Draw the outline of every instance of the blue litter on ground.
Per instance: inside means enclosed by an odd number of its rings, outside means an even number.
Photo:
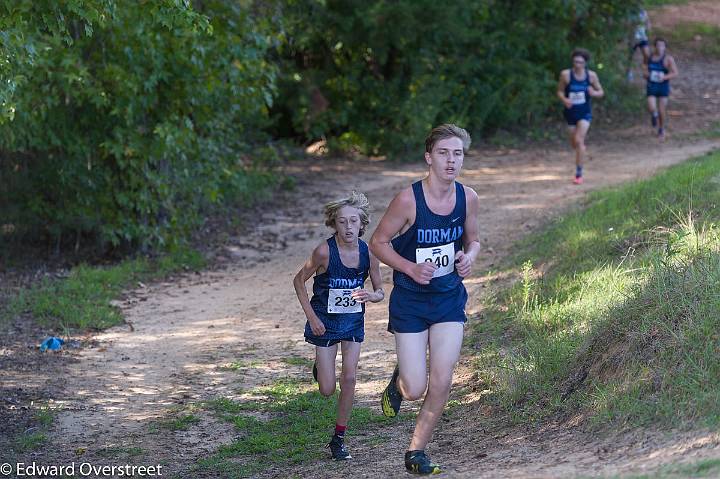
[[[49,349],[52,350],[60,350],[65,341],[63,339],[56,337],[48,337],[41,343],[40,347],[40,351],[43,352]]]

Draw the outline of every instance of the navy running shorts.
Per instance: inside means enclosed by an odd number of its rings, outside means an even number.
[[[669,82],[660,83],[648,82],[646,90],[646,96],[663,97],[669,97],[670,91],[670,86]]]
[[[432,324],[447,322],[456,322],[465,323],[467,319],[465,311],[468,295],[464,286],[461,282],[458,287],[448,292],[415,292],[398,286],[393,288],[389,303],[389,318],[388,331],[394,333],[415,333],[427,330]]]
[[[305,341],[316,346],[321,347],[329,347],[344,341],[363,343],[364,337],[351,336],[349,337],[338,339],[328,339],[315,337],[309,336],[311,337],[306,336]]]
[[[566,121],[569,126],[576,126],[579,121],[584,120],[591,122],[592,120],[592,116],[591,112],[577,112],[571,109],[564,109],[564,116]]]

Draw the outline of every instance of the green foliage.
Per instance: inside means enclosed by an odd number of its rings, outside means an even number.
[[[519,270],[520,281],[488,305],[487,319],[474,330],[473,341],[482,352],[475,360],[482,379],[494,389],[500,402],[524,419],[583,406],[598,420],[639,423],[677,423],[699,419],[716,425],[719,420],[720,371],[714,359],[720,349],[717,332],[720,307],[720,233],[718,226],[720,155],[713,154],[672,168],[652,179],[593,193],[586,208],[564,216],[542,232],[523,240],[510,268]],[[691,210],[690,218],[675,212]]]
[[[453,121],[478,132],[528,123],[560,107],[554,94],[559,71],[570,66],[570,51],[577,46],[589,47],[595,59],[591,65],[610,89],[621,84],[622,62],[626,54],[617,44],[627,36],[629,14],[638,2],[574,0],[455,1],[443,2],[409,0],[389,2],[289,0],[284,4],[285,34],[279,52],[285,63],[276,110],[285,121],[278,126],[280,131],[291,130],[307,138],[333,137],[339,146],[358,145],[364,152],[377,153],[415,151],[429,129],[438,122]],[[618,102],[621,95],[610,94],[604,103]]]
[[[206,0],[148,0],[129,7],[119,0],[21,0],[0,5],[0,145],[0,241],[53,243],[57,251],[66,246],[92,245],[103,251],[113,248],[160,249],[182,243],[201,225],[209,212],[246,202],[277,180],[270,169],[276,154],[267,134],[304,140],[327,138],[334,149],[358,148],[365,153],[402,155],[416,150],[429,128],[440,122],[455,121],[475,133],[521,128],[549,115],[557,115],[561,107],[554,94],[559,70],[569,67],[572,47],[584,46],[594,54],[590,67],[597,70],[609,95],[595,106],[601,109],[628,101],[624,72],[627,53],[623,42],[631,28],[630,15],[640,0],[484,0],[440,2],[429,1],[289,0],[278,2]]]
[[[83,238],[89,236],[103,245],[119,246],[162,247],[180,242],[202,222],[204,212],[214,205],[235,201],[251,186],[269,184],[271,177],[248,174],[253,164],[273,158],[261,130],[268,122],[267,109],[272,101],[276,69],[264,59],[271,42],[269,22],[260,11],[254,16],[249,5],[210,0],[195,11],[189,1],[153,0],[129,7],[114,0],[51,2],[22,1],[3,7],[3,23],[12,27],[0,37],[11,52],[25,53],[2,65],[3,85],[0,92],[5,122],[0,125],[1,176],[0,199],[6,223],[15,224],[17,237]]]

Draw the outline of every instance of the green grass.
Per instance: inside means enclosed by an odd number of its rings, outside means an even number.
[[[66,279],[47,279],[20,294],[11,302],[6,311],[0,313],[0,320],[6,320],[14,315],[29,312],[43,326],[61,331],[95,329],[102,329],[122,323],[122,318],[118,309],[109,303],[117,298],[124,289],[135,286],[137,281],[147,281],[163,277],[180,270],[201,268],[205,263],[198,251],[180,250],[152,260],[144,258],[124,260],[118,264],[107,267],[81,265],[72,269]]]
[[[643,5],[647,8],[659,6],[670,5],[682,5],[687,4],[688,0],[644,0]]]
[[[239,370],[256,367],[263,363],[261,361],[256,359],[254,360],[240,359],[228,364],[221,366],[221,369],[228,370]]]
[[[212,456],[198,462],[197,468],[206,473],[212,473],[214,477],[237,478],[252,476],[270,467],[283,467],[320,459],[329,455],[324,446],[329,440],[336,417],[337,393],[332,398],[323,398],[316,390],[317,386],[306,382],[285,380],[253,392],[263,398],[252,402],[240,402],[221,397],[206,403],[206,407],[214,411],[218,417],[233,424],[242,433],[242,437],[230,444],[223,446]],[[367,408],[355,407],[349,425],[348,443],[352,443],[354,431],[380,428],[391,421],[380,414]],[[413,416],[402,414],[399,420],[404,421]]]
[[[670,47],[677,44],[694,49],[703,54],[709,56],[720,57],[720,26],[698,22],[679,23],[672,30],[658,30],[655,34],[667,39]]]
[[[720,459],[706,459],[694,463],[686,464],[678,464],[665,466],[658,469],[651,474],[647,474],[627,476],[621,476],[625,479],[668,479],[719,477],[720,473]]]
[[[303,357],[295,356],[291,356],[293,357],[288,357],[282,358],[282,361],[289,365],[310,368],[312,368],[314,361]]]
[[[504,265],[507,273],[515,272],[519,280],[487,302],[483,320],[476,321],[468,344],[477,351],[474,361],[482,382],[493,391],[492,397],[519,420],[535,419],[554,413],[567,413],[578,408],[588,411],[596,422],[675,424],[697,420],[720,425],[720,365],[715,359],[720,350],[720,229],[715,225],[720,217],[720,154],[716,153],[678,165],[651,179],[592,193],[582,209],[569,213],[517,245],[517,253]]]
[[[47,441],[47,435],[43,432],[33,432],[29,433],[24,433],[19,435],[14,438],[14,448],[16,452],[21,453],[33,451],[44,445]]]
[[[138,456],[143,454],[144,450],[140,447],[134,446],[126,447],[128,446],[112,446],[108,447],[105,447],[95,452],[100,456],[109,458],[130,457]]]
[[[188,430],[191,426],[200,422],[200,418],[192,414],[182,414],[177,417],[170,419],[159,421],[158,424],[159,428],[168,429],[174,431],[183,431]]]
[[[34,451],[44,446],[47,442],[47,433],[54,421],[56,415],[56,411],[48,405],[40,405],[34,403],[30,407],[34,410],[31,422],[32,427],[29,427],[26,431],[17,433],[12,433],[7,437],[9,446],[9,450],[5,451],[8,455],[7,459],[16,458],[16,455]]]

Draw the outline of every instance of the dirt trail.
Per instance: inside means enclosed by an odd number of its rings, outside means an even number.
[[[104,451],[142,447],[142,453],[130,461],[139,464],[166,462],[166,471],[185,477],[188,466],[238,435],[232,427],[199,413],[204,420],[187,431],[175,432],[155,428],[156,422],[178,407],[219,396],[239,398],[244,390],[289,376],[308,376],[306,368],[287,364],[282,358],[312,357],[313,351],[302,338],[304,319],[290,282],[311,249],[330,234],[322,223],[321,204],[355,189],[365,192],[373,205],[374,225],[395,193],[424,174],[421,156],[414,165],[394,165],[383,162],[319,160],[314,166],[304,161],[288,165],[287,172],[297,178],[297,191],[289,193],[284,207],[261,214],[247,234],[229,240],[223,258],[217,259],[228,266],[223,270],[199,273],[132,291],[120,305],[135,331],[124,325],[95,336],[96,346],[82,350],[68,370],[67,391],[43,460],[108,462]],[[489,149],[475,150],[466,160],[461,180],[479,193],[482,255],[466,285],[472,298],[469,311],[477,308],[482,297],[483,275],[505,253],[513,242],[561,210],[580,201],[588,190],[654,174],[657,170],[720,147],[720,141],[692,139],[679,134],[662,144],[649,136],[649,127],[635,127],[623,132],[593,130],[589,143],[593,159],[586,167],[587,183],[580,188],[570,183],[573,159],[566,145],[527,150]],[[480,403],[460,416],[450,415],[440,428],[430,451],[459,477],[548,477],[642,472],[646,467],[701,456],[720,456],[718,436],[703,432],[666,437],[660,432],[632,432],[599,439],[557,425],[538,430],[494,430]],[[395,360],[392,336],[386,332],[387,301],[367,307],[366,336],[360,363],[358,403],[374,407]],[[400,425],[387,433],[396,440],[374,446],[359,437],[352,451],[357,458],[352,465],[313,464],[302,468],[304,478],[344,474],[377,476],[380,471],[401,471],[400,459],[409,437],[408,425]],[[710,121],[702,99],[695,98],[696,89],[681,77],[675,84],[679,92],[676,106],[686,118],[701,110],[697,124],[686,127],[688,132]],[[251,366],[237,371],[222,367],[237,360]],[[702,70],[720,72],[720,62],[705,62]],[[386,290],[390,290],[390,270],[383,268]],[[373,470],[364,474],[362,465],[371,462]],[[676,119],[677,131],[683,131],[680,119]]]
[[[299,179],[298,192],[310,204],[304,212],[295,210],[295,203],[288,204],[286,211],[270,212],[258,220],[257,229],[227,248],[231,266],[225,271],[202,273],[132,292],[122,306],[135,331],[123,325],[96,336],[97,347],[82,351],[68,378],[68,390],[77,394],[67,400],[56,422],[53,450],[70,461],[80,447],[88,457],[103,449],[141,447],[149,457],[170,457],[179,470],[233,438],[232,427],[204,418],[203,424],[186,432],[151,434],[153,422],[176,406],[220,396],[238,398],[242,391],[290,375],[308,375],[305,369],[283,363],[283,357],[312,357],[312,350],[302,339],[303,316],[292,291],[291,279],[311,249],[329,234],[322,224],[321,204],[355,187],[366,192],[373,206],[376,220],[395,192],[423,174],[422,165],[404,166],[356,162],[351,164],[333,163]],[[572,163],[568,150],[536,152],[477,152],[467,159],[461,181],[475,188],[481,199],[480,221],[483,255],[475,269],[476,275],[465,282],[473,299],[468,312],[478,305],[483,274],[515,240],[561,209],[579,200],[588,189],[650,175],[658,169],[720,147],[720,142],[672,143],[661,145],[652,140],[620,147],[611,143],[595,146],[586,186],[578,188],[568,181]],[[374,405],[394,362],[392,336],[386,332],[386,302],[368,306],[357,402]],[[238,360],[254,365],[241,373],[221,367]],[[504,463],[513,463],[501,440],[494,448]],[[266,244],[267,248],[247,253],[247,245]],[[530,445],[516,451],[520,463]],[[390,271],[383,267],[386,285],[390,290]],[[394,466],[400,456],[392,453],[387,461]],[[554,464],[553,456],[546,456],[547,466]],[[513,469],[506,477],[518,477]],[[399,453],[405,442],[396,444]],[[533,468],[542,467],[534,459]],[[319,477],[328,471],[317,470]]]

